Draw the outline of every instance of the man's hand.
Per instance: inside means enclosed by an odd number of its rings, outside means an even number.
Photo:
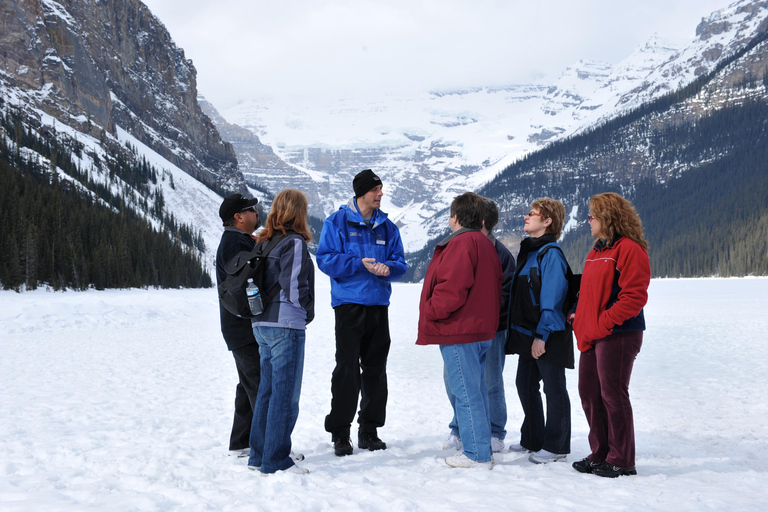
[[[544,354],[546,350],[544,341],[540,339],[534,339],[531,351],[533,359],[537,359]]]
[[[379,276],[388,276],[390,273],[390,268],[386,264],[380,263],[376,263],[375,258],[362,258],[362,262],[367,270],[372,273]]]

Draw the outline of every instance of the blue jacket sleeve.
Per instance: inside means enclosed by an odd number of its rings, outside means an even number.
[[[562,309],[563,304],[567,294],[568,284],[566,276],[567,265],[561,251],[554,249],[548,251],[541,260],[540,270],[542,285],[540,296],[540,303],[541,317],[536,332],[542,335],[542,339],[546,342],[551,332],[565,330],[565,319]]]
[[[393,223],[391,242],[389,252],[387,255],[387,259],[384,263],[390,268],[390,274],[387,276],[381,276],[381,278],[389,281],[393,281],[398,279],[404,275],[407,269],[407,264],[405,260],[403,246],[399,231]]]
[[[333,222],[333,218],[329,217],[324,223],[318,244],[316,259],[320,270],[330,277],[335,278],[350,277],[363,271],[367,272],[360,257],[345,253],[340,232],[337,227]]]

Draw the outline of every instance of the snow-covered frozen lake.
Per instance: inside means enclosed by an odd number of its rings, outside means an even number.
[[[389,362],[390,397],[386,427],[378,432],[389,448],[383,452],[356,452],[351,457],[336,458],[322,422],[330,404],[330,378],[334,362],[334,331],[328,284],[318,286],[317,317],[308,330],[301,410],[293,438],[295,450],[304,452],[310,475],[279,474],[264,478],[246,468],[246,460],[228,456],[227,447],[236,379],[235,365],[220,335],[215,290],[145,290],[53,293],[42,290],[21,294],[0,291],[0,510],[111,510],[124,511],[197,510],[641,510],[768,510],[768,278],[748,279],[653,280],[646,315],[648,327],[630,387],[635,412],[638,476],[614,479],[578,474],[568,464],[534,465],[520,454],[498,453],[493,471],[451,469],[442,460],[451,453],[440,450],[451,414],[442,381],[442,362],[437,348],[415,346],[420,285],[395,285],[390,313],[393,342]],[[588,454],[587,425],[577,396],[577,370],[567,372],[573,410],[572,462]],[[505,374],[509,417],[507,442],[515,442],[522,415],[513,383],[517,357],[509,357]]]

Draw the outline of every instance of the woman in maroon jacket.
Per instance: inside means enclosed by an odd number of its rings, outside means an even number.
[[[578,347],[581,352],[579,367],[579,392],[590,429],[588,438],[592,454],[572,465],[577,471],[605,477],[636,475],[633,413],[629,397],[628,388],[634,361],[641,348],[645,324],[643,312],[651,275],[647,250],[648,244],[644,238],[641,221],[631,202],[614,193],[603,193],[591,197],[589,220],[591,233],[598,241],[587,256],[582,277],[578,303],[573,322]]]

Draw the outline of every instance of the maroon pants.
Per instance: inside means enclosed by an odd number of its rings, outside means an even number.
[[[579,365],[579,381],[578,388],[583,407],[590,429],[588,438],[592,452],[589,459],[597,463],[605,461],[615,466],[626,469],[635,466],[635,447],[633,413],[628,390],[633,365],[642,345],[643,331],[631,331],[615,333],[597,341],[592,349],[581,353]]]

